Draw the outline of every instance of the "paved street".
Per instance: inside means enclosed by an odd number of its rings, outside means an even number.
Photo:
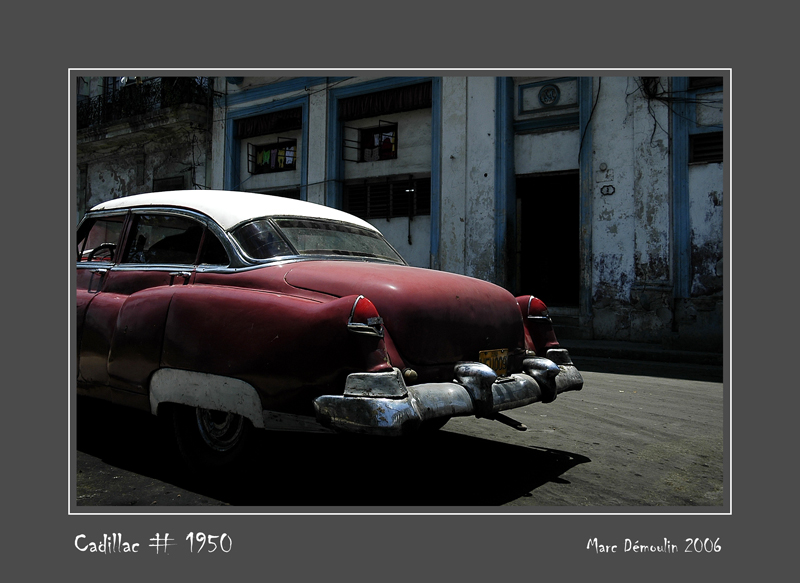
[[[153,417],[120,409],[79,399],[77,417],[77,505],[82,506],[123,506],[153,509],[171,506],[255,506],[257,511],[313,511],[335,507],[335,511],[371,509],[469,511],[523,506],[540,508],[597,507],[610,510],[633,507],[640,511],[658,511],[664,507],[712,507],[710,511],[723,510],[724,424],[722,368],[715,366],[574,358],[585,379],[584,391],[563,394],[551,405],[535,404],[508,414],[529,427],[521,433],[499,423],[471,418],[452,419],[441,432],[421,439],[404,440],[305,434],[261,434],[263,463],[241,474],[212,483],[184,473]]]

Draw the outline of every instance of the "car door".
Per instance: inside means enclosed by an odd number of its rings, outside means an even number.
[[[204,239],[214,237],[202,219],[178,211],[142,209],[132,211],[125,230],[124,243],[116,254],[113,265],[104,273],[98,289],[86,308],[80,350],[79,372],[83,381],[91,385],[109,386],[116,389],[114,400],[136,405],[125,400],[145,396],[149,375],[159,367],[164,327],[171,298],[176,287],[190,285],[194,276],[195,266],[199,260]]]
[[[103,215],[87,217],[79,226],[77,238],[78,245],[77,250],[76,300],[77,308],[76,315],[78,370],[79,379],[85,381],[81,373],[83,367],[92,368],[91,357],[83,358],[84,334],[86,314],[91,303],[99,296],[108,275],[118,257],[128,211],[119,211]],[[93,330],[88,333],[89,339],[85,344],[90,345],[95,343]]]

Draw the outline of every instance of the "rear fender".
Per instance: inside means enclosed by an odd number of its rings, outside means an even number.
[[[342,381],[348,373],[356,371],[391,369],[383,338],[351,333],[347,326],[357,295],[322,302],[263,291],[199,286],[185,286],[175,291],[166,319],[160,368],[187,370],[240,379],[255,388],[265,408],[274,409],[300,396],[299,392],[322,386],[331,387]]]
[[[149,394],[151,413],[158,415],[159,406],[165,403],[178,404],[238,414],[250,420],[255,428],[264,428],[263,415],[261,401],[255,388],[247,382],[238,379],[205,373],[167,368],[163,368],[155,372],[151,378]]]

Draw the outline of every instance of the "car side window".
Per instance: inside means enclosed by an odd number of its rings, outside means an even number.
[[[224,247],[217,237],[209,230],[206,230],[206,234],[202,246],[199,263],[202,265],[212,265],[227,266],[230,262],[228,255]]]
[[[134,217],[134,222],[130,232],[124,258],[124,263],[143,264],[193,264],[198,255],[204,226],[188,218],[179,216],[152,214],[139,214]]]
[[[113,262],[117,254],[120,236],[124,223],[125,215],[116,215],[114,216],[90,219],[82,224],[77,235],[78,246],[77,251],[77,262],[97,262],[102,261]]]
[[[186,264],[190,265],[200,263],[212,265],[228,265],[229,261],[226,251],[215,235],[206,229],[205,225],[188,217],[162,214],[137,214],[134,218],[125,253],[124,263],[143,264]]]

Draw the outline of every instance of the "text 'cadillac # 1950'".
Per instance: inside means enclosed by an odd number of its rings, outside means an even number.
[[[77,232],[77,272],[78,392],[168,418],[183,457],[194,468],[225,466],[247,451],[254,430],[316,430],[387,435],[404,435],[441,427],[453,416],[470,416],[495,420],[524,429],[503,412],[537,402],[550,403],[562,392],[582,389],[582,377],[556,339],[545,303],[530,295],[518,297],[491,283],[459,275],[409,266],[371,224],[341,211],[311,203],[253,193],[194,190],[129,196],[98,204],[82,219]]]

